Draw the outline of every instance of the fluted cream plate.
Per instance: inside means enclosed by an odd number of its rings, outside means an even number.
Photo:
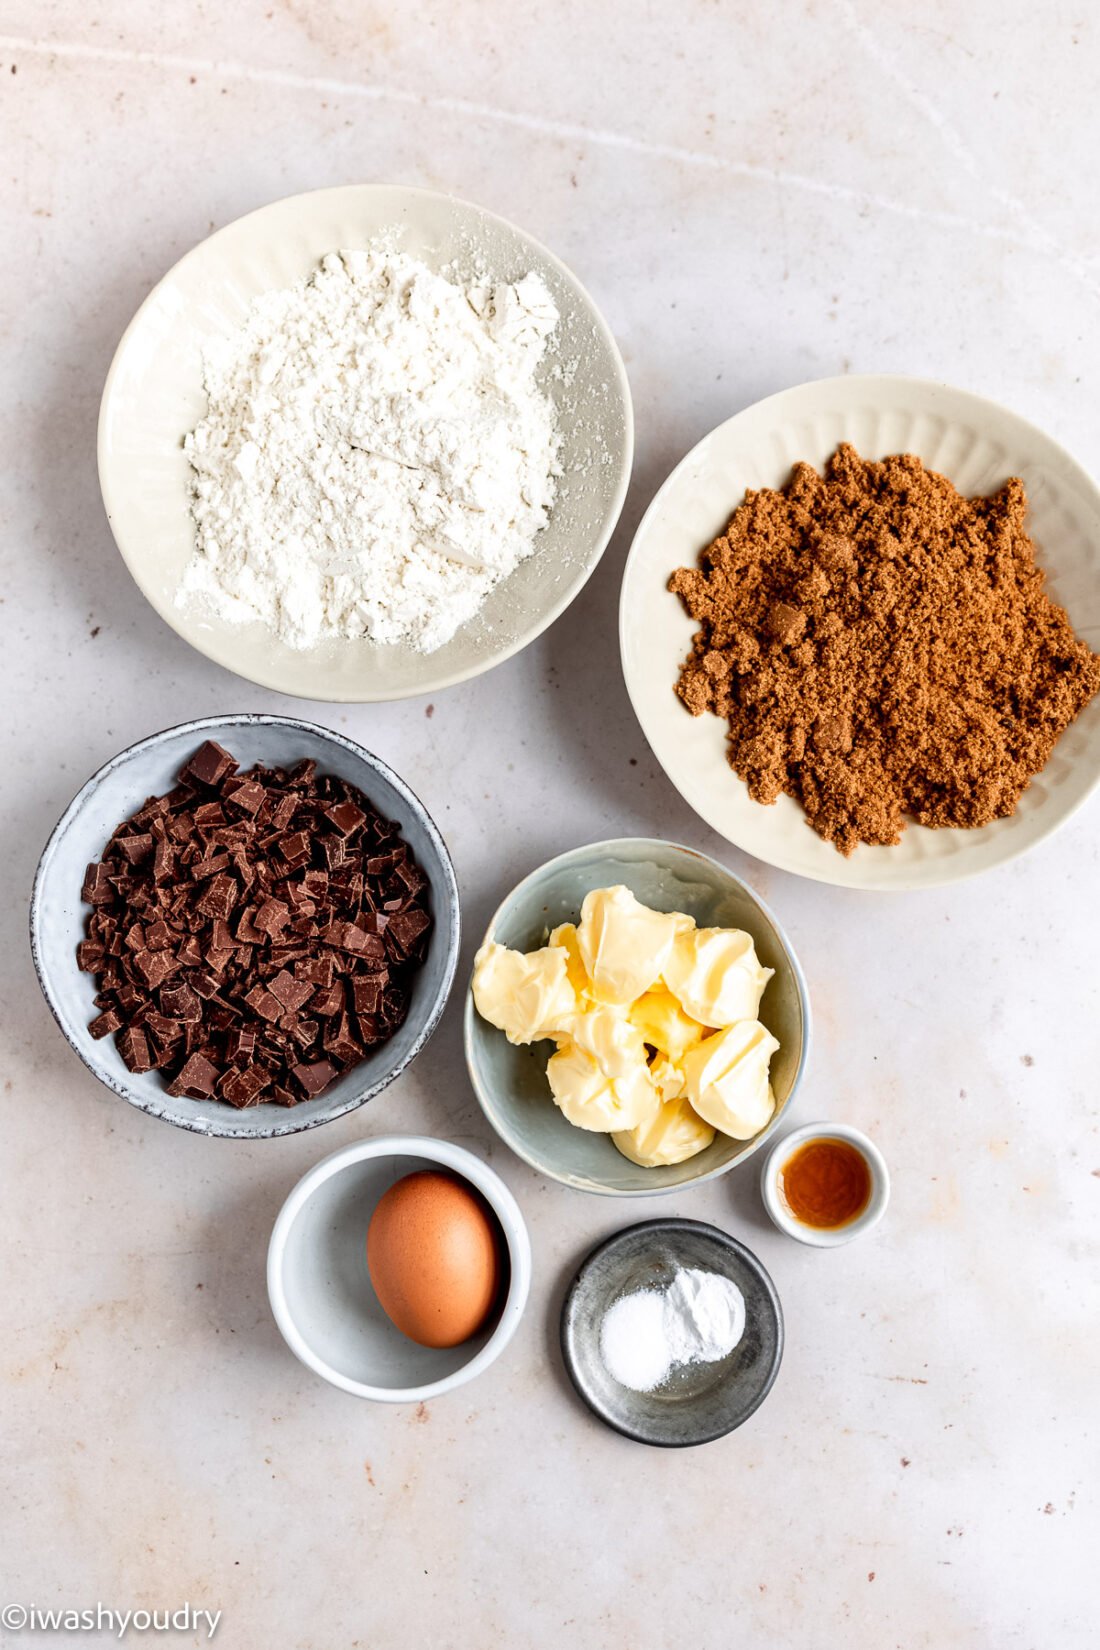
[[[441,193],[387,185],[358,185],[325,189],[277,201],[226,226],[183,257],[146,299],[123,336],[108,375],[100,412],[98,454],[102,494],[115,541],[133,577],[160,617],[204,655],[253,682],[295,696],[338,702],[377,701],[427,693],[476,675],[510,657],[541,633],[577,595],[598,562],[618,520],[632,466],[633,424],[629,389],[619,350],[596,306],[572,273],[541,244],[493,213]],[[190,467],[182,442],[206,411],[201,359],[207,344],[238,329],[256,297],[302,281],[334,249],[363,249],[381,235],[434,268],[513,281],[534,270],[548,286],[561,316],[537,380],[559,412],[562,473],[548,526],[537,535],[535,551],[493,589],[478,614],[433,654],[361,639],[330,640],[306,650],[291,649],[262,624],[234,625],[199,607],[176,605],[177,589],[196,540],[189,500]]]
[[[809,828],[800,805],[785,795],[772,807],[756,803],[726,761],[726,722],[713,714],[692,718],[672,691],[696,627],[666,583],[676,567],[695,565],[699,551],[722,532],[746,490],[781,486],[799,459],[820,468],[843,441],[871,460],[909,451],[949,478],[963,495],[988,494],[1013,474],[1022,478],[1029,498],[1028,525],[1052,598],[1064,606],[1079,637],[1100,649],[1100,488],[1058,443],[1015,413],[978,396],[937,383],[901,377],[865,376],[816,381],[772,396],[730,419],[706,436],[677,466],[655,497],[638,528],[624,573],[620,609],[620,640],[625,682],[645,735],[672,783],[705,821],[738,847],[781,869],[827,883],[865,889],[915,889],[968,878],[1023,853],[1052,832],[1082,804],[1100,780],[1100,700],[1094,700],[1064,734],[1045,770],[1034,778],[1013,816],[976,829],[931,829],[909,823],[897,847],[860,846],[847,859]]]

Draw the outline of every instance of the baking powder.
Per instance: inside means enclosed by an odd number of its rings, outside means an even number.
[[[600,1349],[604,1364],[614,1379],[630,1389],[647,1393],[661,1384],[676,1366],[718,1361],[729,1354],[742,1339],[746,1322],[744,1296],[731,1279],[699,1268],[678,1269],[667,1288],[638,1290],[617,1299],[608,1310],[601,1325]]]

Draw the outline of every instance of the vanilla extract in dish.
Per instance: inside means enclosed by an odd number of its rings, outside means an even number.
[[[862,1214],[870,1201],[872,1189],[872,1173],[866,1157],[856,1146],[841,1138],[825,1136],[809,1140],[797,1148],[783,1164],[779,1178],[779,1189],[791,1215],[804,1225],[820,1230],[835,1230],[849,1224]]]

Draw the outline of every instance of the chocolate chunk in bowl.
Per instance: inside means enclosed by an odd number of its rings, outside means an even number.
[[[294,719],[242,715],[186,724],[131,746],[90,780],[64,815],[41,858],[32,904],[31,946],[46,999],[71,1045],[101,1080],[136,1106],[197,1132],[263,1138],[310,1127],[362,1104],[401,1072],[428,1039],[448,998],[458,950],[458,900],[450,857],[435,825],[407,786],[378,759],[340,735]]]

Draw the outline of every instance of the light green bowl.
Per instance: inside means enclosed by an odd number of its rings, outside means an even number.
[[[641,902],[659,910],[687,912],[702,926],[739,927],[752,934],[760,960],[775,971],[761,1003],[760,1018],[781,1043],[771,1068],[777,1108],[766,1128],[748,1142],[719,1135],[705,1151],[678,1165],[641,1168],[620,1154],[608,1136],[570,1126],[554,1103],[544,1071],[554,1044],[516,1047],[477,1013],[470,990],[465,1004],[465,1049],[471,1080],[484,1113],[500,1137],[527,1163],[556,1180],[584,1191],[620,1196],[654,1195],[715,1178],[752,1154],[773,1135],[786,1115],[805,1070],[811,1039],[809,997],[801,968],[778,921],[749,888],[718,862],[692,849],[657,839],[631,838],[599,842],[559,856],[528,876],[501,903],[485,938],[524,951],[540,947],[557,924],[577,919],[584,896],[592,889],[625,883]]]

